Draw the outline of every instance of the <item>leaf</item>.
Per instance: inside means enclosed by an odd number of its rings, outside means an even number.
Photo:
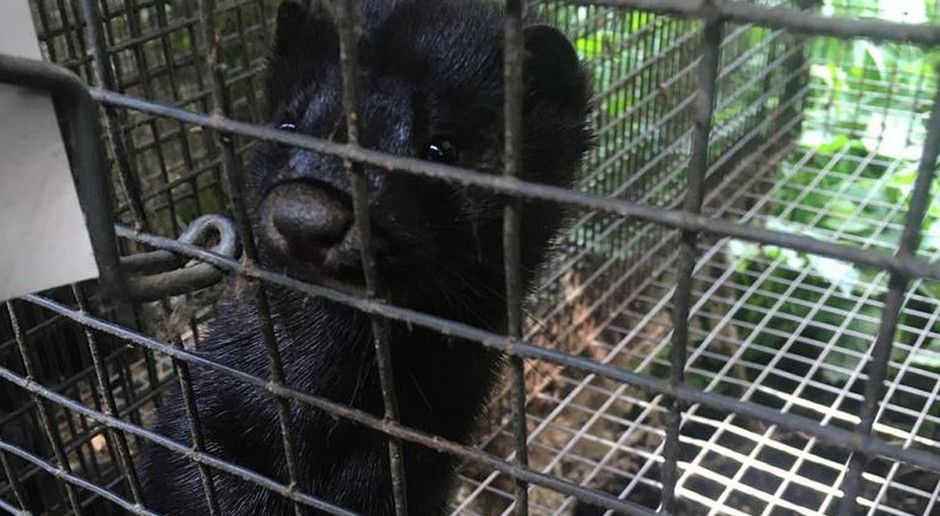
[[[650,22],[652,18],[650,14],[636,11],[631,13],[631,17],[630,32],[633,33],[637,32]]]
[[[815,149],[818,152],[824,154],[832,154],[838,152],[851,143],[848,137],[844,135],[839,135],[827,142],[819,144]]]
[[[849,218],[857,215],[859,211],[859,205],[847,199],[834,199],[825,207],[828,211],[843,217]]]
[[[940,369],[940,339],[934,338],[925,347],[915,350],[910,357],[910,360],[912,364],[931,369]]]
[[[622,91],[611,97],[607,102],[607,109],[609,117],[615,117],[624,113],[628,107],[628,97],[626,91]]]
[[[863,41],[866,52],[874,63],[881,79],[887,76],[887,68],[885,64],[885,60],[880,47],[868,41]]]
[[[856,234],[869,231],[875,227],[871,224],[858,220],[848,218],[836,217],[825,217],[820,224],[823,227],[835,231],[841,231],[852,234]]]
[[[815,274],[819,276],[828,282],[837,286],[842,293],[847,296],[851,295],[858,284],[859,278],[859,273],[855,267],[845,262],[826,257],[815,255],[808,255],[807,258],[809,265]]]
[[[603,52],[605,40],[608,37],[606,31],[600,30],[591,35],[583,37],[577,39],[575,45],[579,56],[584,60],[592,60]]]
[[[836,70],[835,66],[831,63],[828,65],[812,64],[810,68],[810,76],[823,80],[829,89],[834,89],[836,85],[835,80],[834,73]]]
[[[737,270],[741,272],[747,269],[749,263],[752,259],[760,254],[760,247],[756,244],[740,240],[733,239],[728,242],[727,246],[728,256],[732,264],[737,264]]]
[[[906,114],[875,112],[870,114],[862,141],[868,150],[891,158],[914,161],[916,162],[920,157],[922,149],[913,142],[908,141],[908,135],[912,127],[911,114]]]
[[[913,164],[906,167],[898,169],[896,172],[892,173],[887,182],[887,186],[899,191],[901,198],[907,198],[911,194],[917,175],[917,167]]]

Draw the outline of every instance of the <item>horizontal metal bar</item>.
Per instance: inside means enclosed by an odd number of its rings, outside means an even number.
[[[577,4],[635,9],[692,18],[720,17],[728,21],[753,24],[774,28],[782,28],[795,33],[843,38],[863,38],[881,41],[905,42],[925,46],[935,46],[940,44],[940,27],[928,24],[912,24],[869,19],[838,17],[828,17],[806,12],[734,1],[684,0],[579,0]]]
[[[431,435],[318,396],[310,395],[227,366],[112,323],[38,295],[27,295],[21,299],[68,318],[81,325],[188,363],[215,370],[248,384],[267,391],[281,398],[294,400],[392,436],[476,462],[514,477],[549,488],[603,507],[632,514],[656,514],[651,510],[581,486],[573,483],[498,459],[479,449],[466,446]],[[10,370],[0,366],[0,377],[30,392],[105,425],[140,437],[190,458],[262,486],[290,499],[339,514],[352,514],[278,483],[254,472],[205,453],[196,452],[170,439],[117,418],[113,418],[80,404]]]
[[[537,359],[595,374],[621,382],[630,384],[649,392],[666,394],[688,403],[697,403],[775,424],[788,429],[809,433],[827,442],[844,448],[887,457],[940,473],[940,455],[900,448],[870,436],[856,436],[853,432],[833,427],[823,426],[808,418],[781,413],[771,408],[712,393],[707,393],[688,387],[671,388],[667,381],[526,342],[512,339],[467,325],[408,309],[390,305],[326,287],[311,284],[210,253],[202,249],[181,244],[174,240],[156,236],[139,234],[125,227],[117,227],[119,236],[209,262],[218,267],[270,284],[281,286],[315,297],[320,297],[352,307],[362,311],[434,330],[442,334],[474,341],[516,356]],[[46,306],[53,302],[27,295],[26,300]],[[86,317],[77,319],[70,313],[54,310],[83,324],[88,324]]]
[[[85,489],[118,505],[130,513],[148,516],[158,516],[158,514],[125,499],[112,491],[96,485],[61,468],[57,467],[34,455],[20,448],[0,440],[0,450],[15,456],[38,467],[50,475],[69,484]],[[31,385],[37,385],[27,379],[22,381]],[[69,398],[61,397],[67,400]],[[4,372],[9,370],[3,369]]]
[[[402,156],[397,156],[234,120],[214,115],[210,116],[167,106],[105,90],[91,89],[92,97],[104,103],[153,114],[212,129],[291,145],[366,163],[394,173],[406,173],[462,185],[482,188],[499,193],[581,207],[651,222],[678,229],[740,239],[761,244],[778,246],[907,275],[940,280],[940,264],[932,264],[915,257],[896,257],[886,253],[849,247],[835,243],[705,216],[692,214],[540,184],[494,175],[490,175]]]

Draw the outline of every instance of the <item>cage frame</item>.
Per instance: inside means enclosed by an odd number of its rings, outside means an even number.
[[[34,395],[38,407],[51,402],[83,415],[120,435],[128,432],[184,454],[202,467],[220,469],[270,489],[299,504],[342,515],[349,512],[297,490],[292,440],[286,413],[290,402],[304,403],[387,434],[396,515],[407,514],[400,446],[404,440],[484,464],[516,479],[516,514],[527,514],[527,484],[538,484],[608,509],[634,514],[674,513],[679,429],[685,405],[700,404],[805,433],[852,452],[839,514],[853,514],[864,464],[873,457],[886,457],[940,473],[940,455],[919,453],[891,444],[871,433],[883,391],[893,337],[909,281],[920,278],[940,280],[940,266],[915,256],[940,150],[940,93],[935,92],[926,137],[900,241],[893,255],[708,217],[701,212],[722,29],[728,22],[747,22],[800,34],[911,43],[922,47],[940,46],[940,27],[822,16],[732,1],[632,0],[580,0],[580,4],[628,8],[704,20],[706,37],[698,70],[693,147],[684,207],[679,211],[517,180],[519,162],[522,0],[507,0],[505,43],[505,175],[483,176],[469,170],[371,151],[359,145],[356,126],[358,64],[353,43],[360,26],[355,0],[332,0],[341,36],[341,61],[348,142],[341,144],[229,119],[220,69],[213,70],[213,114],[201,114],[110,91],[102,36],[91,29],[91,53],[101,87],[86,88],[75,76],[57,66],[0,55],[0,81],[49,91],[67,107],[58,113],[77,131],[69,151],[104,284],[117,293],[127,289],[117,252],[116,236],[199,261],[257,283],[256,299],[262,314],[262,332],[272,373],[268,379],[253,377],[94,316],[81,306],[77,310],[32,293],[20,299],[86,326],[91,345],[91,329],[172,357],[177,362],[211,367],[267,390],[278,400],[282,442],[288,461],[290,484],[282,485],[202,452],[196,439],[192,450],[104,411],[93,410],[34,381],[28,364],[26,377],[0,366],[0,377]],[[363,230],[363,262],[367,280],[367,295],[359,296],[289,278],[258,266],[232,134],[271,141],[342,157],[354,181],[353,195],[357,223],[367,228],[366,187],[357,168],[364,163],[384,170],[485,189],[514,198],[506,204],[504,236],[508,334],[501,335],[385,303],[375,295],[378,280],[369,252],[369,230]],[[782,247],[888,271],[891,279],[870,361],[860,425],[853,432],[683,384],[693,269],[697,260],[696,239],[704,234]],[[669,379],[664,380],[540,346],[522,339],[518,260],[520,199],[534,199],[585,208],[680,230],[682,236],[675,290]],[[521,359],[532,358],[584,371],[667,397],[669,404],[660,512],[530,469],[526,462],[525,396]],[[247,260],[242,262],[192,245],[125,226],[112,226],[97,134],[97,107],[143,112],[210,129],[223,151],[223,170]],[[406,322],[488,346],[510,354],[516,451],[515,461],[501,460],[473,447],[447,441],[399,424],[388,347],[382,329],[387,320]],[[322,398],[295,391],[285,385],[264,290],[264,284],[280,286],[354,307],[372,316],[385,411],[382,419]],[[136,493],[133,464],[120,463],[134,498],[133,502],[70,473],[59,452],[58,464],[50,464],[15,445],[0,441],[6,471],[8,454],[34,463],[65,483],[75,513],[82,513],[71,490],[78,487],[94,492],[136,514],[149,514]],[[219,44],[213,33],[213,0],[198,1],[202,30],[210,55],[218,54]],[[24,364],[29,362],[24,335],[17,329],[14,303],[7,304]],[[211,478],[202,476],[209,508],[215,507]],[[94,0],[82,0],[87,16],[95,16]],[[55,449],[50,422],[44,417],[41,423]],[[98,373],[98,388],[106,392],[105,378]],[[198,417],[190,418],[194,433],[199,431]],[[185,401],[192,404],[191,393],[183,389]],[[3,509],[18,510],[4,499]]]

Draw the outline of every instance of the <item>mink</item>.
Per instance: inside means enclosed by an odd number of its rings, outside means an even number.
[[[361,5],[359,138],[362,146],[378,151],[471,169],[482,175],[503,173],[503,47],[505,14],[498,2],[479,0],[366,0]],[[388,302],[495,332],[506,332],[502,230],[504,197],[486,191],[362,165],[362,173],[369,187],[368,214],[372,230],[370,248],[382,289],[378,294]],[[258,144],[248,181],[256,201],[251,212],[264,267],[307,281],[360,289],[364,283],[360,258],[362,239],[354,219],[350,177],[340,157],[269,142]],[[339,402],[380,417],[384,412],[369,316],[348,306],[270,286],[266,288],[287,384],[293,389]],[[388,321],[388,339],[402,424],[459,443],[469,443],[475,423],[490,399],[503,362],[501,354],[478,343],[448,337],[420,326]],[[558,186],[570,186],[593,137],[588,126],[590,83],[572,45],[561,32],[544,24],[524,26],[521,179]],[[346,141],[338,31],[325,2],[282,1],[267,71],[266,93],[271,127],[338,142]],[[359,514],[381,515],[394,513],[386,436],[293,400],[288,414],[296,455],[296,489]],[[271,394],[208,367],[191,365],[192,384],[206,452],[285,484],[289,482],[275,403]],[[265,379],[269,373],[254,295],[232,295],[220,302],[209,331],[195,353],[202,357]],[[208,510],[199,473],[191,459],[159,445],[148,444],[140,463],[144,505],[159,512],[182,515],[203,514]],[[458,461],[453,456],[407,442],[403,446],[409,514],[430,515],[446,511]],[[557,205],[532,201],[522,204],[520,267],[524,287],[530,290],[563,224],[564,212]],[[279,494],[238,477],[210,468],[221,514],[292,515],[296,506]],[[190,428],[179,392],[157,409],[154,431],[191,447]]]

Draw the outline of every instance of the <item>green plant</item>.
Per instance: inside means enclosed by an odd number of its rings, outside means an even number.
[[[938,54],[904,46],[857,41],[848,42],[819,38],[808,46],[811,86],[804,113],[806,122],[795,151],[779,167],[777,180],[781,187],[772,192],[774,209],[764,224],[766,228],[857,246],[873,246],[890,249],[897,245],[916,177],[931,94],[935,89],[934,69]],[[750,288],[759,277],[764,277],[761,287],[734,317],[742,327],[772,328],[754,337],[756,343],[775,349],[788,340],[787,334],[798,331],[802,340],[821,344],[803,352],[819,354],[822,344],[833,344],[821,357],[824,361],[823,378],[833,383],[844,383],[879,331],[880,305],[886,286],[886,273],[808,254],[732,241],[727,246],[729,260],[737,269],[736,282]],[[940,303],[940,286],[924,281],[914,288],[894,341],[914,346],[926,331],[940,332],[940,327],[923,314],[932,313]],[[892,13],[916,21],[936,21],[936,3],[919,0],[902,1],[870,0],[853,3],[852,12]],[[935,181],[919,250],[935,257],[940,251],[940,181]],[[920,367],[940,370],[940,339],[926,339],[908,358],[905,346],[895,346],[894,361],[907,360]],[[777,303],[779,295],[800,276],[802,283],[785,302]],[[828,0],[822,9],[829,14],[852,14]],[[772,321],[757,325],[776,302],[777,310]]]

